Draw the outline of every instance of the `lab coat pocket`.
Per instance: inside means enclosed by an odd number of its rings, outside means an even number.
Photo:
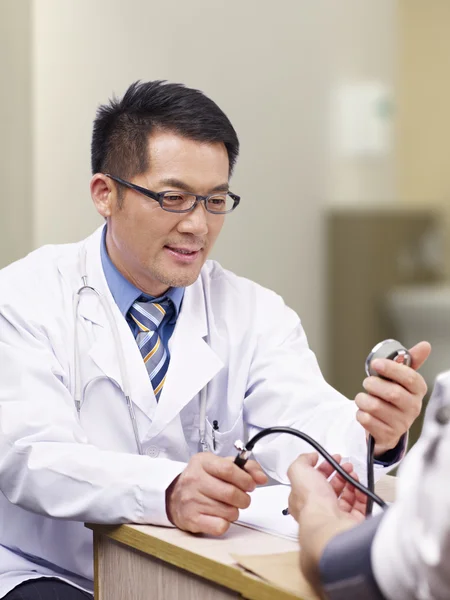
[[[212,422],[206,417],[206,432],[205,430],[206,439],[210,451],[218,455],[225,456],[234,456],[236,453],[234,446],[235,441],[245,437],[245,429],[243,419],[243,408],[231,428],[226,431],[221,431],[220,422],[213,420]]]

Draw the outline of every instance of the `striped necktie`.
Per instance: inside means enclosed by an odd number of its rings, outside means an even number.
[[[136,338],[137,343],[147,369],[154,392],[156,400],[158,401],[165,382],[169,361],[169,356],[166,350],[159,334],[158,329],[165,317],[170,317],[171,305],[169,299],[164,299],[159,303],[138,299],[129,310],[129,314],[138,327],[138,332]]]

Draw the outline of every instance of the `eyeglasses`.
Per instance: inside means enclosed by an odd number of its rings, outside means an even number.
[[[220,192],[206,196],[199,195],[191,193],[174,191],[165,191],[157,193],[122,179],[109,174],[104,174],[117,183],[144,195],[158,202],[163,210],[175,213],[186,213],[194,210],[198,203],[203,201],[207,211],[214,214],[226,214],[232,212],[238,205],[241,197],[230,192]]]

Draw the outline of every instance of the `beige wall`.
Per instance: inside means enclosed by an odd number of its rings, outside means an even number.
[[[446,0],[399,0],[399,66],[397,100],[398,110],[397,153],[399,197],[406,202],[423,203],[449,201],[450,195],[450,2]]]
[[[330,63],[326,3],[287,0],[280,5],[256,0],[167,2],[140,0],[80,0],[76,1],[42,0],[35,4],[34,66],[35,78],[35,141],[36,215],[34,236],[36,244],[74,240],[89,233],[99,222],[89,199],[89,146],[92,121],[96,106],[114,92],[121,95],[131,80],[165,78],[201,88],[221,105],[237,128],[242,144],[242,153],[232,186],[243,198],[239,211],[230,216],[214,254],[225,266],[279,291],[304,319],[313,346],[320,351],[323,335],[321,314],[323,298],[322,258],[324,241],[320,214],[326,199],[325,189],[326,121]]]
[[[244,197],[238,212],[230,216],[214,255],[227,267],[279,291],[302,318],[312,344],[323,364],[326,343],[324,262],[325,250],[324,214],[328,203],[349,199],[360,201],[391,194],[391,157],[381,164],[346,163],[330,152],[330,124],[332,92],[341,81],[373,79],[391,83],[394,46],[395,3],[390,0],[283,0],[279,3],[257,0],[190,0],[186,2],[144,0],[41,0],[33,3],[32,36],[33,197],[33,245],[74,240],[88,234],[100,221],[91,205],[88,189],[90,133],[96,107],[114,92],[121,95],[132,80],[164,78],[199,87],[216,100],[234,122],[241,139],[242,153],[231,188]],[[369,186],[373,195],[364,192]]]
[[[0,5],[0,128],[1,134],[0,159],[0,267],[5,265],[21,256],[32,248],[31,230],[32,222],[32,197],[33,191],[32,168],[31,133],[32,89],[30,58],[31,54],[31,15],[30,0],[1,0]]]
[[[342,85],[374,83],[384,87],[387,95],[394,102],[397,65],[397,0],[345,0],[337,2],[328,1],[327,5],[328,19],[332,27],[328,43],[332,47],[331,89],[333,97]],[[392,142],[388,143],[383,151],[366,154],[347,156],[338,151],[341,141],[337,136],[336,107],[332,102],[330,115],[331,151],[328,179],[328,197],[333,205],[389,204],[395,201],[395,171],[394,150]],[[387,128],[392,129],[394,122],[388,117]]]

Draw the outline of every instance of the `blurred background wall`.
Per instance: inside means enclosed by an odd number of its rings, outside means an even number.
[[[332,95],[340,83],[358,78],[374,78],[392,85],[395,59],[395,4],[389,0],[345,0],[341,2],[284,0],[278,4],[253,0],[192,0],[185,2],[98,0],[1,0],[2,24],[9,28],[17,46],[10,47],[15,69],[21,80],[7,101],[22,123],[14,168],[20,171],[32,229],[24,232],[11,251],[0,254],[2,264],[43,243],[74,241],[88,234],[100,222],[89,200],[89,148],[92,122],[96,107],[114,93],[121,95],[132,80],[161,78],[178,81],[203,89],[228,113],[240,136],[243,149],[232,187],[244,197],[239,212],[231,216],[214,254],[225,266],[277,290],[300,313],[314,348],[325,362],[324,235],[324,213],[327,202],[351,195],[353,200],[392,196],[392,157],[361,169],[350,161],[339,162],[331,153]],[[24,191],[15,187],[17,179],[5,162],[0,160],[3,180],[8,179],[12,194],[2,200],[2,214],[7,213],[13,198],[24,198]],[[2,111],[2,122],[13,132],[17,128]],[[7,147],[2,151],[12,160]]]
[[[426,3],[419,0],[399,0],[399,66],[397,84],[398,128],[396,165],[398,181],[398,196],[403,202],[427,204],[431,201],[448,200],[450,190],[449,148],[450,136],[450,3],[446,0],[432,0]]]
[[[0,132],[1,136],[0,155],[0,266],[7,264],[31,249],[33,245],[32,233],[33,223],[33,150],[32,146],[33,124],[32,116],[33,104],[33,87],[31,58],[32,54],[32,19],[30,2],[17,2],[0,0]]]
[[[409,333],[408,342],[422,334],[398,319],[398,306],[413,299],[410,319],[417,321],[414,311],[430,312],[420,299],[432,297],[445,306],[449,269],[445,248],[445,206],[449,183],[446,152],[450,120],[447,113],[450,85],[448,81],[450,4],[445,0],[282,0],[276,4],[258,0],[198,0],[158,2],[151,0],[0,0],[0,71],[2,75],[0,173],[3,193],[0,197],[0,266],[43,244],[74,241],[86,236],[100,223],[89,196],[91,126],[97,106],[113,95],[121,95],[133,80],[169,79],[202,89],[225,110],[239,133],[242,151],[231,187],[244,198],[237,212],[231,215],[213,254],[224,266],[278,291],[301,316],[310,341],[329,380],[351,397],[360,389],[365,355],[380,338]]]

